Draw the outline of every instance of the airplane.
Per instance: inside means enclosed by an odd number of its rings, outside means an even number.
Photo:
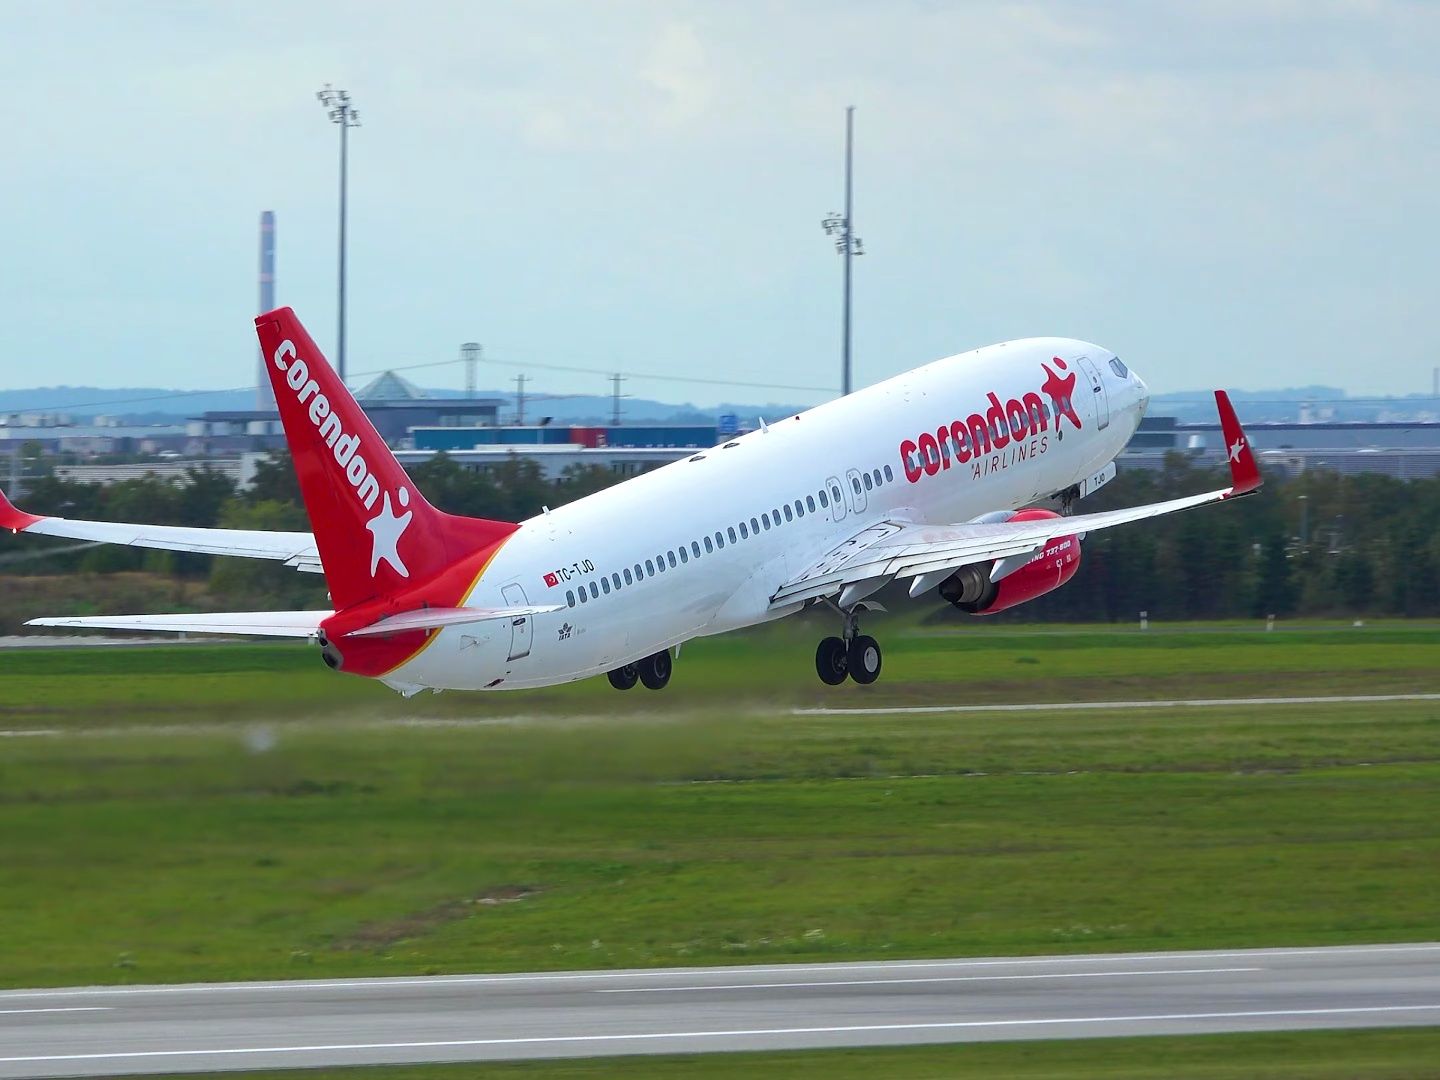
[[[816,673],[826,684],[873,683],[882,671],[882,647],[859,627],[879,588],[908,579],[911,598],[932,592],[964,611],[984,615],[1007,610],[1059,587],[1074,577],[1088,533],[1253,493],[1262,483],[1253,453],[1225,391],[1215,392],[1230,470],[1230,487],[1192,496],[1099,513],[1074,513],[1075,504],[1115,476],[1114,459],[1135,431],[1150,399],[1146,383],[1110,350],[1074,339],[1040,338],[1007,342],[948,357],[753,431],[519,523],[454,516],[436,509],[417,489],[290,308],[257,316],[256,329],[313,532],[264,532],[70,520],[24,513],[0,495],[0,526],[19,532],[218,555],[272,559],[325,577],[331,608],[323,610],[39,618],[28,625],[306,638],[316,642],[329,668],[374,678],[399,692],[537,688],[605,674],[616,689],[665,687],[682,642],[779,619],[817,604],[833,612],[840,629],[817,644]]]

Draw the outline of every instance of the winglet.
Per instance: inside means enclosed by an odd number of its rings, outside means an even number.
[[[43,519],[39,516],[30,514],[20,510],[11,503],[1,490],[0,493],[0,528],[9,529],[13,534],[24,530]]]
[[[1229,467],[1231,471],[1232,485],[1228,498],[1243,495],[1257,490],[1263,482],[1248,438],[1241,427],[1233,407],[1225,391],[1216,389],[1215,395]]]

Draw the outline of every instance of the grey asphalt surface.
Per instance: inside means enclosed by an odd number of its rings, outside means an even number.
[[[35,1077],[715,1051],[1440,1024],[1440,943],[1369,946],[768,966],[0,991],[0,1077]]]

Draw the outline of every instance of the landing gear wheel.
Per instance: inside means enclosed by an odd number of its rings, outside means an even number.
[[[838,685],[844,682],[848,673],[847,645],[840,637],[826,637],[819,643],[816,653],[816,668],[820,679],[828,685]]]
[[[853,638],[848,648],[847,663],[850,677],[858,684],[871,684],[879,677],[882,664],[881,652],[877,641],[872,637],[860,635]]]
[[[612,686],[618,690],[627,690],[633,688],[641,676],[636,664],[628,664],[610,671],[607,676]]]
[[[653,690],[663,689],[668,683],[672,672],[673,664],[671,655],[667,649],[645,658],[637,665],[640,680],[646,688]]]

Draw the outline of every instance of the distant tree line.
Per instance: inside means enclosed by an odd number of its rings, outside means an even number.
[[[1084,540],[1082,566],[1070,584],[999,619],[1131,621],[1143,610],[1157,620],[1285,616],[1440,616],[1440,478],[1400,481],[1377,475],[1346,477],[1319,470],[1289,481],[1271,477],[1257,496],[1093,534]],[[221,473],[197,469],[185,483],[146,477],[103,487],[44,476],[29,482],[24,507],[37,514],[208,527],[299,530],[309,529],[288,455],[262,461],[253,485],[242,493]],[[208,580],[212,593],[236,605],[296,607],[324,603],[320,578],[260,560],[225,559],[113,546],[84,547],[63,541],[21,535],[0,546],[0,575],[141,570]],[[575,467],[550,481],[536,463],[515,456],[486,472],[472,472],[442,453],[409,471],[431,502],[452,513],[517,521],[608,487],[620,478],[607,469]],[[1088,511],[1161,500],[1225,485],[1224,472],[1197,469],[1176,453],[1161,471],[1126,471],[1081,506]]]
[[[997,618],[1131,621],[1143,610],[1157,620],[1308,616],[1440,616],[1440,477],[1403,481],[1376,474],[1343,476],[1322,469],[1290,480],[1269,476],[1262,491],[1229,504],[1206,507],[1096,533],[1082,541],[1082,566],[1073,581],[1038,601]],[[1081,504],[1080,513],[1168,499],[1228,485],[1226,470],[1196,469],[1183,454],[1171,454],[1162,471],[1122,471],[1113,482]]]

